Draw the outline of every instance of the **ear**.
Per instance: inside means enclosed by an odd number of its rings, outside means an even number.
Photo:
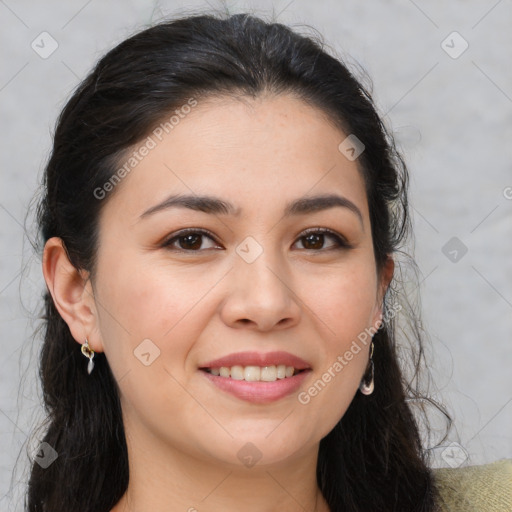
[[[69,260],[61,238],[53,237],[46,242],[43,255],[42,270],[48,289],[52,296],[55,305],[60,315],[67,324],[74,339],[81,344],[87,339],[91,348],[96,352],[103,351],[101,336],[96,335],[99,331],[98,320],[91,281],[87,272],[77,270]]]
[[[382,321],[383,311],[383,303],[385,294],[393,277],[395,265],[394,260],[390,254],[388,254],[386,261],[383,266],[380,273],[379,278],[377,298],[375,316],[374,314],[373,325],[375,325],[380,321]]]

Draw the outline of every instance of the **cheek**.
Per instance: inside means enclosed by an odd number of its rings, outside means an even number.
[[[114,267],[98,268],[98,301],[100,305],[100,329],[108,362],[119,385],[124,406],[131,410],[138,411],[134,416],[150,418],[155,415],[155,404],[170,416],[175,410],[192,407],[179,383],[184,381],[183,372],[188,352],[203,328],[200,323],[198,302],[205,293],[204,286],[197,283],[193,286],[183,274],[152,265],[145,267],[140,262],[125,255],[122,262]]]
[[[99,278],[101,285],[99,296],[105,305],[111,318],[106,318],[106,324],[118,323],[114,328],[128,331],[133,339],[143,337],[160,339],[177,327],[180,322],[188,315],[193,313],[194,307],[201,298],[201,287],[199,279],[192,284],[178,270],[169,268],[169,272],[162,268],[141,265],[139,261],[123,258],[122,262],[114,268],[106,269]]]
[[[206,312],[204,308],[208,301],[208,295],[220,279],[211,272],[207,274],[197,269],[192,273],[177,269],[176,266],[146,263],[138,256],[125,252],[122,259],[115,265],[105,265],[109,260],[105,253],[103,260],[103,267],[98,267],[98,301],[100,305],[100,329],[107,358],[116,377],[122,377],[127,371],[141,373],[141,379],[145,380],[154,373],[142,373],[145,367],[136,356],[144,347],[149,348],[151,358],[157,356],[155,366],[180,372],[184,369],[188,354],[209,320],[210,311]]]
[[[329,351],[336,349],[340,350],[360,333],[373,324],[376,309],[377,287],[377,280],[375,270],[370,261],[355,259],[349,264],[341,266],[331,273],[325,273],[322,277],[310,275],[304,285],[304,290],[309,290],[306,296],[306,303],[315,312],[319,328],[323,325],[322,331],[326,333],[326,340],[329,340]]]
[[[307,384],[299,398],[299,402],[316,421],[316,428],[328,433],[344,414],[355,395],[368,362],[368,355],[375,312],[377,279],[374,268],[369,261],[360,260],[356,263],[352,263],[321,279],[317,276],[309,276],[306,289],[315,289],[315,294],[308,294],[306,303],[314,313],[315,330],[321,335],[322,339],[318,346],[320,363],[316,369],[314,378]]]

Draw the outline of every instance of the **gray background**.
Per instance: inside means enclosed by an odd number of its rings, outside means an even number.
[[[440,449],[433,450],[433,464],[447,466],[485,463],[512,456],[512,379],[510,367],[512,360],[512,261],[509,256],[512,245],[512,54],[512,5],[510,1],[337,1],[278,0],[227,3],[230,12],[252,11],[290,25],[307,24],[316,28],[339,55],[360,63],[373,78],[375,100],[386,122],[399,140],[412,176],[411,196],[416,234],[416,259],[419,265],[424,324],[431,337],[432,347],[428,351],[433,378],[431,392],[447,405],[456,425]],[[106,50],[149,22],[198,9],[224,8],[220,3],[137,0],[46,2],[0,0],[2,64],[0,71],[0,104],[2,124],[0,215],[1,260],[0,279],[0,509],[21,510],[20,501],[26,470],[26,452],[35,448],[27,443],[11,478],[11,473],[34,420],[42,415],[35,376],[39,338],[33,341],[36,313],[44,283],[38,258],[34,256],[23,230],[27,208],[36,188],[49,151],[55,119],[74,87]],[[40,33],[47,31],[59,46],[45,59],[30,46],[34,40],[40,53],[50,51],[52,42]],[[26,227],[32,230],[32,220],[29,216]],[[455,236],[455,245],[444,246]]]

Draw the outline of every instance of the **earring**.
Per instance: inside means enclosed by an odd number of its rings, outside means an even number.
[[[374,344],[372,340],[370,350],[370,357],[368,365],[359,387],[360,392],[365,395],[369,395],[373,393],[374,389],[374,367],[373,356]]]
[[[81,347],[81,351],[83,355],[87,357],[89,360],[88,366],[87,367],[87,371],[90,375],[94,367],[93,357],[94,357],[95,352],[89,346],[87,338],[84,343]]]

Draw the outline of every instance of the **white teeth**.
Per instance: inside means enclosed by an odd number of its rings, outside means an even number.
[[[260,367],[256,366],[246,366],[244,369],[244,379],[247,381],[260,381],[261,371]]]
[[[263,381],[267,381],[271,382],[277,380],[277,370],[275,366],[267,366],[261,368],[260,380]]]
[[[241,366],[236,365],[238,366],[235,366],[231,367],[231,378],[237,380],[243,380],[244,378],[244,368]]]
[[[256,366],[248,366],[244,367],[239,365],[229,367],[212,368],[206,369],[213,375],[223,377],[230,377],[236,380],[242,380],[255,382],[259,381],[272,382],[281,379],[292,377],[295,372],[295,368],[292,366],[280,365],[274,365],[262,367]]]

